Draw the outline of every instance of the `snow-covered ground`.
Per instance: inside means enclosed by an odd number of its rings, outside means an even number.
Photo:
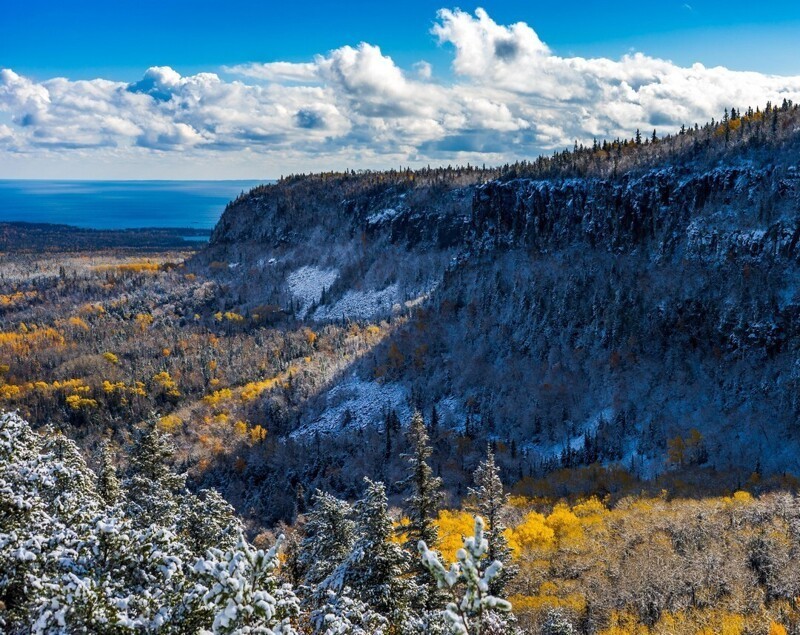
[[[290,292],[295,299],[302,303],[298,314],[304,318],[311,305],[319,301],[325,289],[330,287],[338,278],[339,272],[335,269],[323,269],[312,266],[303,266],[288,275],[286,281]]]
[[[326,403],[323,413],[316,419],[308,423],[293,433],[294,437],[300,437],[316,433],[326,434],[337,433],[349,428],[355,429],[383,425],[384,414],[393,408],[404,425],[411,419],[411,409],[408,403],[408,390],[398,383],[380,383],[373,381],[365,381],[354,374],[329,390],[325,396]]]
[[[314,320],[328,320],[344,318],[355,319],[368,319],[378,315],[384,315],[390,313],[395,304],[401,303],[403,299],[397,284],[393,284],[381,290],[348,290],[333,306],[319,306],[312,316]]]
[[[388,208],[376,212],[370,215],[366,220],[369,225],[377,225],[391,220],[397,216],[400,212],[393,208]]]

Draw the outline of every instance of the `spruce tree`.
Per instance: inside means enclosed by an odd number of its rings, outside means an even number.
[[[174,473],[170,466],[174,453],[174,447],[167,435],[159,431],[155,422],[151,420],[140,434],[132,450],[129,475],[125,482],[125,487],[128,501],[127,508],[128,514],[141,526],[146,526],[157,522],[166,525],[175,524],[178,519],[181,497],[185,492],[185,475]]]
[[[504,491],[499,469],[490,446],[487,446],[487,458],[479,464],[473,475],[475,487],[469,489],[469,493],[475,500],[473,506],[474,513],[483,518],[488,524],[488,531],[486,535],[488,546],[486,556],[491,561],[500,561],[503,565],[503,570],[492,581],[489,592],[493,595],[500,595],[508,581],[516,571],[515,567],[510,566],[511,558],[511,552],[504,535],[506,528],[502,522],[503,513],[509,497]]]
[[[435,578],[440,586],[449,596],[450,601],[445,605],[444,616],[453,635],[516,635],[515,619],[511,613],[512,605],[507,601],[491,594],[492,583],[502,571],[503,565],[499,560],[491,561],[488,557],[488,542],[485,536],[483,519],[476,515],[473,536],[464,538],[464,547],[457,552],[457,561],[448,568],[442,563],[438,554],[428,549],[424,541],[420,541],[418,548],[423,564]]]
[[[114,462],[114,458],[108,443],[104,442],[101,447],[100,456],[100,472],[98,476],[97,489],[100,496],[109,507],[115,505],[120,499],[122,495],[121,485],[119,480]]]
[[[400,484],[411,487],[411,493],[405,500],[406,510],[409,521],[405,529],[408,537],[407,544],[410,551],[414,552],[419,541],[423,540],[430,546],[435,546],[438,541],[438,531],[434,521],[440,507],[443,497],[441,490],[442,480],[434,475],[428,461],[432,453],[426,428],[421,414],[417,410],[413,415],[409,429],[408,436],[412,451],[405,455],[409,465],[407,478]]]
[[[214,489],[203,489],[196,495],[186,493],[181,500],[181,510],[178,518],[177,529],[184,538],[187,545],[195,556],[201,556],[209,549],[213,548],[222,549],[231,549],[236,545],[239,535],[244,529],[240,520],[236,517],[234,508]]]
[[[306,516],[305,536],[300,545],[299,565],[303,573],[303,584],[313,588],[324,580],[346,559],[352,548],[355,541],[355,522],[352,518],[353,511],[350,504],[318,489],[314,495],[312,508]]]
[[[411,493],[405,500],[405,510],[408,520],[402,528],[407,537],[404,546],[411,555],[415,554],[418,543],[423,541],[434,548],[438,542],[438,530],[435,520],[443,498],[441,490],[442,483],[440,478],[434,476],[428,461],[431,454],[429,439],[423,418],[419,411],[414,411],[408,431],[408,440],[412,450],[403,456],[408,462],[408,475],[400,485],[411,488]],[[441,602],[441,595],[438,591],[437,581],[418,559],[412,558],[417,593],[413,600],[415,607],[428,610]]]
[[[400,628],[411,619],[410,600],[416,593],[413,582],[408,579],[410,565],[408,553],[393,540],[394,528],[388,509],[388,503],[384,484],[365,478],[366,487],[363,496],[355,505],[357,538],[347,559],[328,579],[334,582],[331,586],[337,591],[349,586],[355,594],[375,611],[387,617],[395,628]]]

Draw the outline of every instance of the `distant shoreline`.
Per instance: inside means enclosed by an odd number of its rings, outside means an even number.
[[[17,221],[0,221],[0,252],[12,253],[45,252],[57,253],[62,252],[72,252],[118,250],[146,253],[169,250],[194,251],[203,247],[212,234],[212,230],[193,227],[182,228],[164,227],[108,229],[92,229],[63,224]]]

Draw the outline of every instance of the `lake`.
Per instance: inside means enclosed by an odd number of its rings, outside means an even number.
[[[203,229],[212,229],[221,215],[227,202],[255,186],[269,181],[63,181],[38,180],[0,180],[0,221],[19,221],[62,224],[95,229],[115,229],[169,227]]]

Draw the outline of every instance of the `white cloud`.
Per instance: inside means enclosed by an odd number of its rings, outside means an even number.
[[[723,109],[800,99],[800,77],[784,77],[706,67],[699,63],[687,68],[637,52],[618,59],[559,57],[527,24],[499,25],[480,9],[473,14],[457,10],[440,10],[432,35],[453,51],[451,78],[434,77],[430,64],[421,60],[406,72],[372,43],[341,47],[303,63],[275,62],[224,67],[221,75],[209,72],[184,77],[168,66],[147,68],[141,80],[130,84],[111,80],[71,81],[62,77],[37,82],[7,69],[0,71],[0,174],[11,173],[10,165],[68,165],[58,157],[82,156],[84,166],[101,165],[111,157],[116,165],[140,172],[149,160],[174,172],[178,159],[189,159],[201,170],[196,176],[278,175],[287,171],[463,161],[496,162],[526,157],[594,138],[630,136],[636,128],[669,131],[719,116]]]

